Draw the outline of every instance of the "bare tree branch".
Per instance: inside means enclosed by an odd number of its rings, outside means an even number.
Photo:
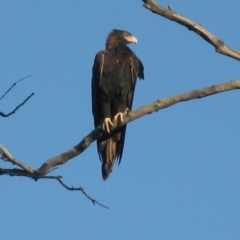
[[[0,111],[0,116],[5,117],[7,117],[15,113],[18,109],[19,108],[27,102],[34,94],[33,92],[31,95],[30,95],[20,104],[12,111],[10,113],[6,114]],[[7,94],[7,93],[11,91],[12,88],[16,86],[16,84],[20,82],[21,81],[26,80],[24,79],[28,78],[32,76],[31,75],[27,76],[19,80],[12,84],[12,85],[2,96],[1,98],[0,96],[0,100],[4,98]]]
[[[65,163],[71,159],[81,154],[94,141],[99,138],[109,138],[111,135],[106,135],[103,131],[100,126],[99,126],[88,134],[81,142],[67,151],[46,161],[39,169],[35,170],[30,167],[29,166],[13,157],[7,149],[0,145],[0,151],[1,157],[4,161],[8,161],[22,168],[23,169],[0,169],[0,175],[7,174],[11,176],[23,176],[32,178],[36,180],[43,178],[53,178],[58,180],[66,189],[71,190],[78,190],[80,191],[95,204],[95,203],[107,208],[106,206],[101,204],[94,199],[88,196],[82,187],[77,188],[69,187],[61,181],[60,176],[56,177],[52,176],[46,176],[55,166],[60,165]],[[151,113],[171,106],[177,103],[205,97],[222,92],[228,91],[236,89],[240,89],[240,79],[216,85],[213,85],[209,87],[198,90],[194,90],[189,92],[161,99],[137,109],[131,112],[125,113],[122,125],[124,125],[139,118],[143,116]],[[118,127],[116,123],[114,123],[114,129],[112,129],[112,133],[117,130]]]
[[[73,191],[81,191],[94,205],[96,204],[105,208],[109,209],[109,207],[105,205],[102,204],[88,195],[82,187],[74,188],[76,187],[70,187],[68,186],[61,180],[62,176],[38,176],[34,174],[26,173],[27,172],[21,169],[4,169],[0,168],[0,175],[4,175],[7,174],[11,176],[20,176],[32,178],[36,181],[39,179],[54,179],[58,181],[62,186],[68,190]]]
[[[8,169],[6,169],[0,168],[0,175],[5,175],[7,174],[11,176],[17,176],[30,177],[31,179],[31,174],[27,172],[24,170],[16,168]]]
[[[32,76],[30,75],[28,76],[27,76],[19,80],[12,84],[12,86],[4,93],[2,97],[0,97],[0,101],[3,97],[4,99],[4,97],[12,88],[16,86],[16,84],[20,82],[21,81],[26,80],[24,79],[28,78]]]
[[[20,161],[13,157],[10,153],[4,146],[0,145],[0,150],[1,158],[2,160],[11,162],[11,163],[20,167],[27,173],[33,174],[34,172],[34,170],[30,167],[28,166],[24,163]]]
[[[141,0],[144,2],[143,6],[148,9],[154,13],[162,16],[172,21],[174,21],[182,25],[195,32],[202,37],[202,38],[215,47],[215,49],[217,52],[235,59],[240,60],[240,52],[239,52],[228,47],[227,47],[223,41],[215,36],[200,25],[182,16],[173,10],[171,6],[169,5],[167,10],[158,4],[153,0]]]
[[[123,124],[124,125],[141,117],[145,115],[161,109],[169,107],[177,103],[205,97],[222,92],[240,88],[240,80],[232,81],[198,90],[196,90],[181,94],[158,100],[150,104],[146,105],[131,112],[129,112],[124,115]],[[95,129],[85,137],[83,139],[80,143],[73,147],[69,150],[61,154],[46,161],[37,171],[40,176],[44,175],[52,168],[57,165],[63,164],[82,153],[86,149],[87,149],[89,145],[97,139],[104,136],[101,127]],[[115,123],[115,130],[117,127]]]
[[[105,208],[109,209],[110,208],[100,203],[96,200],[92,198],[85,192],[84,188],[80,187],[76,188],[74,187],[70,187],[68,186],[64,183],[63,182],[60,178],[56,178],[56,180],[58,180],[60,184],[68,190],[73,191],[80,191],[90,200],[91,200],[94,205],[97,204]]]
[[[25,104],[34,94],[33,92],[31,95],[30,95],[20,104],[12,111],[10,113],[6,114],[0,111],[0,116],[5,117],[7,117],[15,113],[18,109],[19,108]]]

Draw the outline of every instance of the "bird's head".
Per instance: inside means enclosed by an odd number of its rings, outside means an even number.
[[[113,29],[109,34],[106,43],[106,48],[110,48],[115,45],[118,44],[122,44],[137,43],[137,38],[135,37],[129,32],[123,30]]]

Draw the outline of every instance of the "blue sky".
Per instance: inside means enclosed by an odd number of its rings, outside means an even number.
[[[139,119],[128,125],[123,158],[120,166],[115,166],[114,171],[106,182],[101,179],[101,166],[94,143],[81,155],[51,173],[63,176],[65,183],[71,186],[82,186],[90,196],[110,207],[109,210],[94,205],[80,193],[67,191],[54,180],[40,180],[36,182],[28,178],[1,176],[1,196],[0,235],[1,239],[39,239],[222,239],[239,239],[240,235],[240,196],[239,191],[240,175],[239,128],[240,116],[238,104],[240,100],[239,92],[235,90],[202,99],[181,103]],[[145,67],[145,80],[137,83],[133,109],[162,98],[239,78],[239,62],[235,60],[216,53],[213,47],[201,39],[198,35],[175,23],[158,16],[143,8],[141,0],[97,1],[22,1],[0,1],[0,22],[1,28],[0,63],[1,95],[16,81],[28,75],[33,76],[18,84],[0,103],[0,111],[7,113],[34,91],[34,97],[13,115],[7,118],[0,118],[1,129],[0,142],[16,157],[37,169],[44,161],[74,146],[93,129],[93,120],[91,110],[91,70],[95,54],[104,48],[107,34],[114,28],[127,30],[138,38],[138,44],[130,46],[142,61]],[[174,10],[202,25],[225,42],[229,47],[240,50],[240,42],[239,1],[206,0],[184,1],[174,0],[170,1],[157,1],[165,7],[170,3]],[[8,168],[12,165],[1,161],[1,168]]]

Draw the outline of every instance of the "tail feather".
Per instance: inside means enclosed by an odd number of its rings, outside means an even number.
[[[106,180],[109,176],[112,171],[114,165],[114,161],[111,163],[102,163],[102,176],[103,180]]]
[[[104,146],[100,153],[102,161],[102,177],[105,181],[106,180],[112,171],[115,162],[116,154],[117,156],[116,141],[113,139],[115,138],[111,138],[107,140],[106,140],[104,144]]]
[[[120,165],[120,163],[122,156],[124,146],[124,142],[126,129],[126,125],[120,128],[115,132],[113,132],[111,137],[106,139],[102,138],[97,140],[97,146],[100,159],[102,162],[102,176],[103,180],[106,180],[109,176],[113,169],[116,160]]]

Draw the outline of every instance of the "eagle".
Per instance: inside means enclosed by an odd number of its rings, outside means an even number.
[[[114,29],[109,34],[106,41],[106,49],[97,53],[95,57],[92,69],[92,80],[91,84],[92,90],[92,112],[94,119],[95,128],[101,125],[104,133],[102,137],[97,140],[97,148],[100,159],[102,163],[102,177],[105,181],[110,174],[116,160],[120,164],[123,152],[126,129],[126,125],[121,126],[123,119],[123,114],[131,110],[137,78],[144,79],[144,68],[142,63],[136,55],[127,45],[130,43],[137,43],[137,38],[135,37],[129,32],[122,30]],[[116,130],[112,130],[114,120],[119,126]]]

